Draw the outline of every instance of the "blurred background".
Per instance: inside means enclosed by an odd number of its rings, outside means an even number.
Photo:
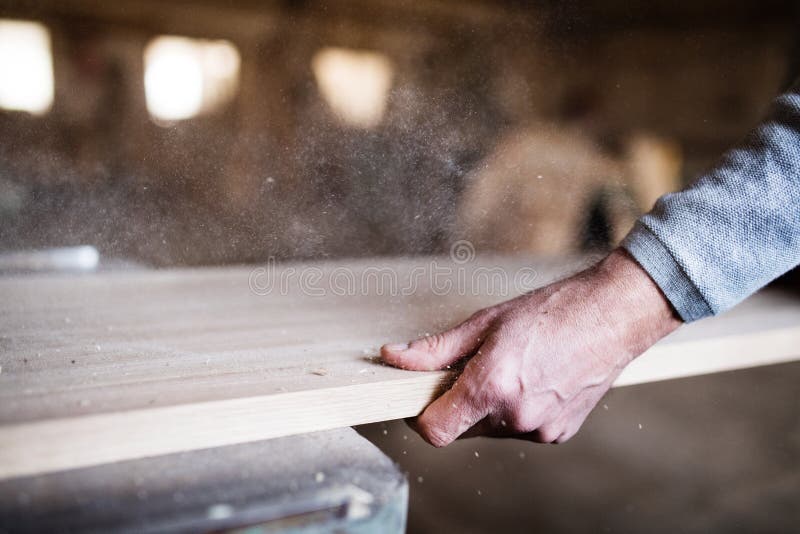
[[[728,1],[664,0],[503,1],[461,0],[170,0],[0,0],[0,252],[82,245],[94,246],[104,260],[147,266],[211,265],[282,260],[446,253],[454,239],[470,239],[481,252],[557,256],[604,250],[614,245],[658,196],[690,181],[756,124],[773,98],[796,77],[800,63],[800,11],[795,0]],[[423,444],[399,421],[360,429],[406,469],[411,482],[410,531],[415,532],[551,531],[790,532],[800,523],[800,426],[797,419],[799,366],[785,365],[615,390],[574,441],[559,447],[471,439],[439,452]]]
[[[328,0],[324,1],[126,0],[1,0],[0,11],[0,246],[3,250],[73,245],[95,245],[103,258],[119,258],[155,266],[239,263],[275,258],[315,258],[438,253],[456,239],[469,238],[481,249],[554,255],[607,247],[620,238],[655,198],[693,178],[758,121],[772,99],[793,78],[799,55],[796,2],[655,1],[643,3],[622,0],[561,2]]]

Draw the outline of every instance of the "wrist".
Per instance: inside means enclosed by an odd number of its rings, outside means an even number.
[[[605,301],[609,326],[620,331],[630,359],[635,358],[656,342],[679,327],[683,323],[661,290],[645,270],[624,249],[618,248],[593,268],[594,275],[600,282]]]

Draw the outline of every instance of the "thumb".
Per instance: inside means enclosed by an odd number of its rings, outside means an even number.
[[[473,352],[481,345],[488,323],[477,316],[473,317],[453,328],[444,332],[424,337],[405,344],[386,344],[381,349],[381,357],[385,362],[400,368],[422,371],[441,369],[455,362]]]

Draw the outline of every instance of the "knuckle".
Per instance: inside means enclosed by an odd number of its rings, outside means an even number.
[[[436,352],[442,349],[445,344],[445,336],[441,333],[436,333],[431,335],[427,335],[413,343],[419,345],[413,348],[419,348],[431,352]]]
[[[495,400],[504,401],[516,397],[519,393],[519,389],[515,384],[513,380],[509,380],[501,374],[492,377],[486,381],[485,387],[487,396]]]
[[[497,313],[493,308],[485,308],[475,312],[468,318],[467,322],[474,323],[480,326],[487,326],[493,320]]]
[[[527,433],[533,431],[535,428],[535,422],[533,417],[526,412],[517,410],[511,413],[509,419],[508,424],[512,432],[518,434]]]
[[[551,425],[544,425],[538,429],[539,438],[542,443],[557,443],[557,441],[562,434],[563,430],[557,426]]]
[[[504,385],[501,379],[493,376],[486,380],[483,386],[483,396],[492,401],[501,400],[504,396]]]
[[[562,444],[568,441],[573,437],[571,434],[567,433],[563,433],[553,442],[557,444]]]
[[[522,422],[519,418],[511,417],[507,424],[509,431],[515,434],[523,434],[531,431],[531,428],[524,424]]]
[[[490,405],[494,403],[494,399],[489,395],[486,385],[482,386],[475,381],[465,381],[456,385],[462,388],[460,392],[465,403],[474,406]]]
[[[520,377],[502,365],[498,365],[487,380],[485,386],[488,394],[493,398],[501,401],[506,404],[511,401],[515,401],[521,397],[523,393],[523,383]]]

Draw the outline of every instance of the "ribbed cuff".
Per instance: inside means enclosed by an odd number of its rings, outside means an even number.
[[[621,244],[650,276],[662,291],[684,322],[691,322],[712,315],[713,311],[697,288],[666,247],[652,231],[638,220],[634,227],[626,237]]]

